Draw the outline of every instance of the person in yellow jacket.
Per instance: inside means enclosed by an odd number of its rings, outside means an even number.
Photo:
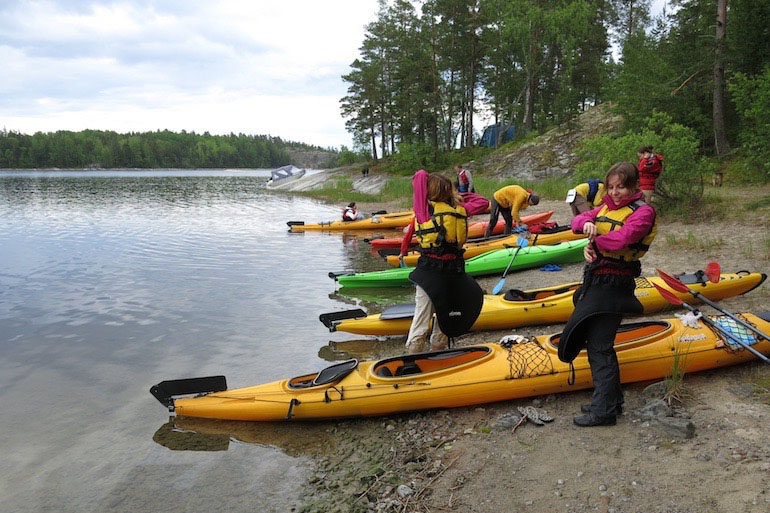
[[[412,239],[412,229],[418,240],[420,256],[414,270],[410,273],[409,278],[416,286],[414,315],[406,343],[407,351],[411,354],[425,351],[434,313],[436,317],[433,327],[430,350],[440,350],[448,347],[450,337],[455,337],[468,332],[480,313],[483,303],[483,291],[475,280],[466,274],[462,247],[467,238],[467,216],[459,195],[446,177],[419,170],[413,177],[413,208],[416,216],[410,230],[405,234],[404,241]],[[402,255],[408,246],[402,243]]]
[[[602,205],[602,199],[606,193],[606,189],[602,179],[589,179],[588,181],[578,185],[573,189],[569,189],[565,202],[570,205],[573,215],[574,216]]]
[[[510,185],[500,189],[495,192],[491,201],[489,222],[486,230],[485,237],[489,237],[492,233],[501,214],[505,220],[505,235],[510,234],[514,224],[518,227],[521,223],[520,210],[527,208],[530,205],[537,205],[539,202],[539,196],[535,194],[530,190],[526,190],[518,185]]]

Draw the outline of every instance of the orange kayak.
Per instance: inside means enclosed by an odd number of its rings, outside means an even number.
[[[398,248],[401,246],[402,238],[392,238],[372,239],[368,240],[373,249]],[[469,224],[468,229],[468,239],[480,238],[484,236],[488,224],[488,220],[483,222],[474,222]],[[528,225],[534,225],[546,222],[553,215],[553,210],[522,217],[522,222]],[[500,220],[495,226],[491,235],[499,235],[504,232],[505,224],[505,220]],[[414,236],[409,246],[417,246],[417,240]]]

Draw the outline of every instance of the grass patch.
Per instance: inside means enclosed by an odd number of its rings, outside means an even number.
[[[770,236],[764,235],[757,243],[757,248],[755,249],[754,242],[750,241],[742,249],[742,254],[747,257],[753,259],[757,259],[770,260]]]
[[[664,398],[670,406],[674,402],[682,404],[687,396],[686,387],[684,381],[686,362],[690,345],[689,343],[685,344],[680,342],[675,349],[671,371],[669,375],[664,378],[665,389]]]
[[[766,207],[770,207],[770,197],[765,197],[751,202],[746,205],[746,209],[750,211],[754,211]]]
[[[526,189],[531,189],[543,199],[556,200],[563,200],[566,196],[566,192],[575,185],[572,180],[566,177],[554,177],[539,181],[533,181],[517,180],[513,178],[504,181],[500,181],[482,177],[474,178],[474,186],[477,193],[490,199],[497,190],[508,185],[519,185]]]
[[[321,188],[308,191],[298,192],[302,195],[334,202],[349,202],[353,201],[360,202],[369,202],[378,201],[380,195],[373,195],[355,191],[352,186],[352,180],[347,178],[339,178],[328,182]]]
[[[685,236],[679,236],[675,234],[668,234],[665,238],[665,244],[670,247],[674,247],[680,250],[696,250],[705,251],[724,246],[725,242],[721,237],[713,238],[708,237],[704,238],[700,238],[693,234],[694,233],[690,229]]]
[[[660,215],[667,220],[686,222],[703,221],[719,218],[725,215],[725,206],[726,198],[716,192],[708,191],[697,201],[689,202],[667,202],[658,196],[653,196],[652,204]]]

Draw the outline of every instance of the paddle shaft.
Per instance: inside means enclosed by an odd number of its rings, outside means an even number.
[[[705,316],[701,316],[700,319],[705,323],[736,343],[736,344],[740,345],[754,354],[762,360],[770,364],[770,359],[749,345],[745,343],[737,337],[709,318]],[[688,310],[694,313],[700,313],[698,309],[684,302],[680,303]]]
[[[515,251],[513,253],[512,257],[503,274],[500,280],[494,288],[492,292],[495,294],[499,293],[505,283],[506,275],[515,259],[515,258],[522,246],[521,245],[516,247]]]
[[[770,341],[770,337],[755,327],[726,310],[722,308],[698,292],[693,290],[688,287],[687,289],[690,294],[695,298],[710,306],[724,314],[743,326],[765,339]]]

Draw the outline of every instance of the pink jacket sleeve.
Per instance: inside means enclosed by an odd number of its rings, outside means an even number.
[[[656,215],[655,211],[650,205],[644,205],[626,219],[624,226],[617,230],[596,237],[595,243],[600,251],[616,251],[631,244],[639,241],[647,235],[655,221]],[[582,233],[582,228],[586,221],[594,222],[595,218],[601,207],[598,207],[594,209],[580,214],[573,219],[571,223],[571,227],[574,233]]]
[[[400,251],[399,256],[403,256],[407,254],[415,229],[415,222],[413,221],[409,226],[408,230],[405,233],[401,243]]]

